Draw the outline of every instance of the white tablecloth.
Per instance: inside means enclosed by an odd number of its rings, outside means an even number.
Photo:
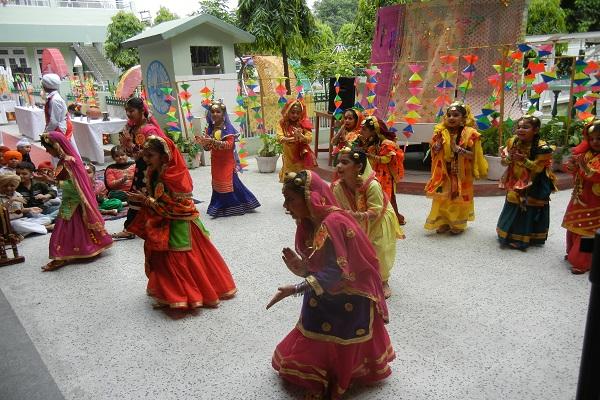
[[[39,141],[40,134],[44,132],[45,126],[45,115],[43,110],[38,108],[15,106],[15,113],[18,127],[21,134],[35,141]]]
[[[5,110],[5,112],[15,112],[16,102],[13,100],[7,100],[3,101],[0,101],[0,107],[3,106],[4,106]]]
[[[7,124],[8,122],[8,120],[6,114],[6,108],[4,104],[1,104],[4,102],[0,102],[0,124]]]
[[[109,121],[95,120],[90,120],[89,123],[85,117],[82,121],[77,116],[72,120],[73,128],[73,134],[81,157],[85,157],[96,163],[104,163],[103,137],[103,133],[116,133],[121,132],[127,121],[123,119],[113,118]]]

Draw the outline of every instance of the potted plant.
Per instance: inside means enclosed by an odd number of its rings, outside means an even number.
[[[564,171],[564,159],[570,156],[572,147],[576,146],[581,142],[584,123],[578,120],[572,120],[567,133],[566,127],[567,121],[567,117],[563,116],[557,117],[555,116],[540,129],[540,138],[549,144],[555,146],[555,150],[553,154],[553,165],[552,167],[554,171]]]
[[[262,146],[258,153],[256,157],[258,166],[259,172],[264,173],[275,172],[276,166],[279,156],[282,152],[282,147],[275,136],[275,135],[263,133],[259,135],[262,142]]]
[[[484,156],[488,163],[488,172],[487,179],[492,180],[500,180],[506,168],[501,163],[501,159],[499,156],[499,148],[504,145],[506,141],[512,134],[514,122],[510,121],[504,121],[502,125],[502,132],[503,138],[502,143],[499,143],[498,125],[494,125],[487,129],[481,131],[481,139]]]
[[[176,143],[186,162],[188,169],[194,169],[200,166],[200,160],[199,156],[201,147],[193,138],[185,138],[181,137]]]

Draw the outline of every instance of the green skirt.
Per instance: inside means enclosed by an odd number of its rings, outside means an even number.
[[[514,192],[509,192],[502,211],[498,220],[497,229],[498,238],[502,245],[508,245],[520,249],[525,249],[530,245],[543,245],[547,239],[550,219],[549,204],[550,194],[553,188],[552,181],[544,174],[539,174],[532,185],[524,191]],[[520,199],[515,201],[516,198]]]

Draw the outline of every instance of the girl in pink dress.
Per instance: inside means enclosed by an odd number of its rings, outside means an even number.
[[[310,171],[286,174],[283,191],[284,207],[296,221],[295,250],[283,248],[282,258],[289,269],[304,280],[294,285],[282,285],[267,306],[269,308],[286,297],[293,295],[303,296],[300,318],[293,329],[277,346],[272,358],[272,365],[282,378],[306,389],[305,399],[339,399],[353,382],[368,384],[384,379],[392,373],[388,363],[396,357],[384,323],[388,322],[388,312],[384,296],[377,255],[368,238],[353,217],[339,207],[328,185],[316,174]]]
[[[52,271],[77,260],[95,257],[113,244],[110,236],[105,230],[103,218],[98,210],[95,195],[81,158],[65,135],[60,132],[55,131],[41,136],[41,143],[49,154],[59,159],[56,169],[56,178],[59,182],[63,192],[62,201],[49,244],[49,257],[52,261],[42,267],[43,271]]]

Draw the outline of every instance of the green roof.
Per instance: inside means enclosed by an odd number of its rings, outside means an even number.
[[[131,48],[140,46],[169,39],[203,24],[207,24],[215,28],[230,36],[234,39],[234,43],[251,43],[255,41],[255,37],[251,34],[211,15],[205,14],[202,14],[164,22],[152,27],[133,37],[122,42],[123,48]]]

